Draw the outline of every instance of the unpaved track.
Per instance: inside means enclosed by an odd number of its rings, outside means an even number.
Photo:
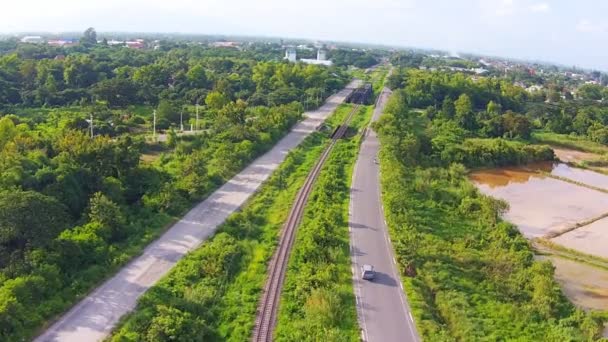
[[[354,80],[344,89],[329,98],[323,106],[314,111],[305,113],[306,118],[301,122],[271,150],[259,158],[191,210],[162,236],[147,247],[141,255],[133,260],[115,275],[82,300],[34,341],[39,342],[58,341],[65,342],[79,342],[100,341],[107,337],[120,318],[134,308],[139,297],[162,277],[187,253],[196,248],[215,231],[218,226],[231,214],[240,208],[281,163],[289,151],[298,145],[330,115],[359,82]]]

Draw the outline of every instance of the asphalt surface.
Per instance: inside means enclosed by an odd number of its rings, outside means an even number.
[[[360,150],[354,170],[350,196],[349,223],[354,288],[357,302],[357,312],[363,340],[372,342],[411,341],[420,341],[407,302],[397,268],[384,217],[380,193],[379,166],[375,161],[380,146],[374,130],[368,129]],[[372,121],[376,120],[381,114],[391,91],[384,87],[373,114]],[[375,267],[376,276],[373,281],[361,280],[361,268],[365,263]]]
[[[69,342],[79,342],[100,341],[107,337],[122,316],[134,308],[139,297],[162,277],[187,253],[196,248],[214,232],[218,226],[224,222],[227,217],[242,206],[279,165],[284,159],[289,151],[301,143],[303,139],[320,126],[352,90],[356,83],[351,83],[346,88],[329,98],[324,105],[314,111],[305,113],[306,118],[295,126],[291,132],[276,144],[274,148],[254,161],[250,165],[190,211],[179,221],[172,226],[165,234],[145,248],[143,254],[135,259],[77,304],[34,341],[41,342],[56,341]]]

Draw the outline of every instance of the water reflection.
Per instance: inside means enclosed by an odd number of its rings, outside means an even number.
[[[504,200],[509,204],[509,209],[503,217],[517,226],[524,236],[529,238],[540,237],[553,232],[562,230],[576,224],[599,216],[608,211],[608,194],[568,182],[545,176],[541,171],[546,173],[567,170],[568,165],[550,162],[533,164],[522,167],[511,167],[476,171],[469,176],[481,192],[487,195]],[[575,169],[568,172],[579,175]]]
[[[533,163],[525,166],[507,167],[490,169],[486,169],[475,171],[470,174],[470,178],[474,183],[484,185],[490,188],[503,187],[513,183],[527,183],[532,178],[537,178],[542,179],[546,177],[538,171],[546,172],[550,172],[559,164],[554,162],[540,162],[538,163]]]
[[[567,297],[576,305],[585,309],[600,310],[608,310],[608,271],[582,263],[571,260],[553,256],[539,256],[538,259],[543,260],[550,260],[555,267],[555,278],[560,284]]]

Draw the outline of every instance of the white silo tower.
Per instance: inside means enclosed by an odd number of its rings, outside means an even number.
[[[286,50],[285,57],[289,62],[296,62],[296,49],[292,47],[288,47]]]
[[[317,50],[317,60],[326,60],[327,58],[327,51],[325,49],[321,48]]]

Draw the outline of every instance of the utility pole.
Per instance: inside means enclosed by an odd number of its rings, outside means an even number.
[[[199,127],[199,105],[197,100],[196,107],[196,115],[195,130],[198,131]]]
[[[180,116],[180,129],[183,133],[184,130],[183,121],[183,106],[181,107]]]
[[[153,140],[156,141],[156,110],[154,110],[153,113]]]
[[[94,136],[93,118],[93,114],[91,112],[90,117],[90,133],[92,139]]]

